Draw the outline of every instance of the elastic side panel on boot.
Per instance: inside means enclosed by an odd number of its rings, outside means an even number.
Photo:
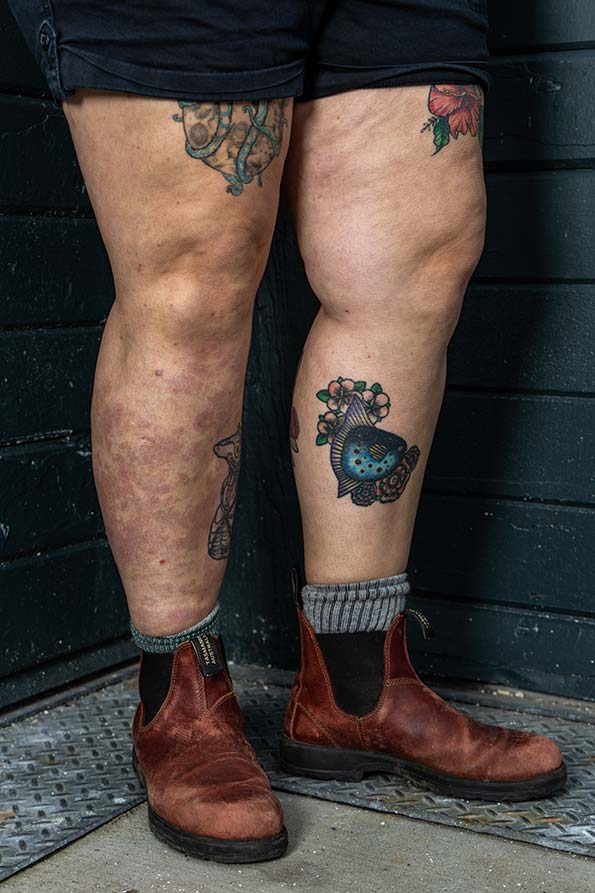
[[[143,717],[145,726],[153,719],[159,710],[168,694],[174,658],[174,653],[156,653],[143,651],[139,679],[139,688],[140,696],[143,706]]]
[[[381,693],[384,679],[384,651],[385,631],[380,631],[367,632],[318,634],[317,638],[332,684],[337,706],[345,712],[357,716],[363,716],[375,709]]]

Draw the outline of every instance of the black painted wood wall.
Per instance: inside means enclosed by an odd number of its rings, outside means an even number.
[[[595,241],[595,129],[591,103],[595,90],[595,5],[589,0],[496,1],[491,3],[494,88],[489,98],[485,147],[489,200],[487,249],[469,291],[462,320],[451,349],[448,390],[422,500],[411,563],[418,588],[417,603],[430,615],[439,633],[427,646],[414,639],[417,664],[427,672],[510,684],[583,697],[595,697],[594,465]],[[0,704],[9,703],[126,659],[131,653],[124,600],[104,536],[91,476],[88,428],[92,373],[102,327],[112,299],[111,277],[62,114],[53,105],[4,3],[0,5],[0,516]],[[293,373],[316,303],[307,286],[288,223],[282,213],[269,266],[257,299],[253,345],[246,388],[245,455],[235,541],[223,595],[229,649],[236,659],[292,667],[296,659],[295,625],[289,593],[288,568],[300,558],[299,521],[286,435]]]

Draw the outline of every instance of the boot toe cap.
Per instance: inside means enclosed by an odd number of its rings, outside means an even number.
[[[283,828],[283,813],[280,803],[272,793],[263,793],[233,802],[210,804],[206,815],[202,803],[199,812],[201,834],[211,837],[238,840],[250,840],[270,838],[279,834]]]
[[[551,739],[541,735],[533,734],[528,742],[526,759],[528,768],[531,776],[536,776],[547,775],[554,772],[560,768],[563,762],[563,756],[557,744]]]
[[[283,830],[283,814],[281,805],[272,792],[263,791],[237,796],[228,796],[190,797],[181,799],[176,803],[154,803],[153,807],[160,817],[173,827],[198,837],[231,841],[264,839],[274,837]]]
[[[498,781],[521,781],[548,775],[557,771],[564,762],[559,748],[550,738],[533,733],[516,731],[509,733],[508,745],[500,751],[500,758],[496,760],[490,773],[491,780]]]

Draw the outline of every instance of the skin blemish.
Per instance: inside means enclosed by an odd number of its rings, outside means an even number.
[[[163,369],[156,369],[155,371],[155,375],[158,376],[162,376],[163,374]]]
[[[159,562],[161,566],[162,565],[166,563],[166,560],[161,558]]]

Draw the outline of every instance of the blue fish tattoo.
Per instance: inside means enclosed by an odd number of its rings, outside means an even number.
[[[396,434],[377,428],[371,419],[363,397],[357,392],[352,394],[350,403],[343,420],[335,430],[331,444],[330,461],[338,482],[338,499],[350,494],[353,502],[358,505],[369,505],[377,501],[385,503],[395,501],[401,496],[420,457],[420,449],[416,446],[408,447],[406,441]]]

